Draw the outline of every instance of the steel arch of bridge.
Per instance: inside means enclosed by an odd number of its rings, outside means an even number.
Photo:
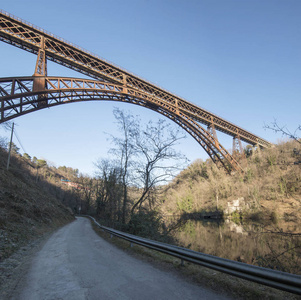
[[[0,123],[4,122],[25,114],[45,108],[74,102],[99,100],[102,101],[117,101],[130,103],[142,106],[153,110],[167,117],[179,125],[195,138],[208,154],[213,161],[223,166],[230,173],[231,167],[235,170],[240,170],[240,167],[236,160],[227,152],[209,132],[204,129],[188,116],[180,112],[176,106],[162,101],[162,99],[134,89],[126,88],[123,86],[100,81],[70,78],[44,77],[39,77],[38,80],[44,79],[47,88],[42,91],[34,91],[35,76],[30,77],[8,78],[0,78],[0,84],[1,116]]]
[[[0,9],[0,40],[9,44],[38,55],[37,63],[34,77],[1,79],[0,95],[1,105],[1,116],[0,123],[26,113],[46,107],[77,101],[98,100],[107,100],[122,101],[137,104],[156,111],[173,120],[191,134],[205,150],[214,162],[221,163],[228,172],[232,169],[237,170],[241,169],[233,157],[222,147],[217,138],[215,130],[221,131],[239,141],[244,141],[252,145],[257,145],[264,148],[272,145],[263,139],[167,91],[127,71],[122,69],[87,51],[12,15]],[[46,77],[47,73],[46,63],[47,59],[72,69],[96,79],[95,81],[91,80],[69,79]],[[204,129],[201,124],[208,126],[208,130]]]

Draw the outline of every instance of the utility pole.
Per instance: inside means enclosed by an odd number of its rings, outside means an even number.
[[[11,153],[12,143],[13,135],[14,127],[14,123],[12,123],[11,140],[10,138],[10,141],[9,152],[7,164],[7,171],[9,168]]]

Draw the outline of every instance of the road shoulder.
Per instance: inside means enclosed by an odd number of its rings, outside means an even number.
[[[6,300],[7,299],[16,299],[18,295],[23,288],[25,283],[25,279],[29,271],[32,264],[33,259],[37,254],[43,247],[48,240],[61,227],[53,230],[40,236],[40,237],[29,242],[24,246],[19,249],[12,255],[1,262],[0,263],[0,299]]]

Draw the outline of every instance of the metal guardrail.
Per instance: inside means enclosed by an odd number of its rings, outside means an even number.
[[[179,258],[184,261],[191,262],[206,267],[222,272],[238,277],[272,287],[278,289],[301,295],[301,276],[279,271],[256,266],[230,260],[198,252],[188,249],[151,240],[139,237],[106,227],[101,225],[91,216],[86,216],[93,220],[96,225],[105,231],[115,236],[136,244]]]

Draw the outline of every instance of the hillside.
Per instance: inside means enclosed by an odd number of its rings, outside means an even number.
[[[208,212],[212,212],[217,210],[224,214],[240,214],[239,217],[252,218],[284,218],[288,220],[294,220],[301,219],[301,145],[295,141],[290,141],[286,142],[282,142],[270,149],[257,151],[253,153],[247,152],[247,158],[239,157],[240,162],[244,167],[245,173],[237,173],[232,176],[225,174],[223,170],[218,170],[216,166],[209,160],[205,162],[200,160],[193,163],[186,169],[181,172],[169,185],[165,187],[161,200],[161,210],[164,215],[177,215],[185,213],[193,214]],[[238,211],[234,212],[230,206],[239,203]]]
[[[59,194],[59,189],[44,181],[40,180],[36,170],[30,166],[25,160],[18,155],[12,156],[9,172],[6,170],[7,158],[7,152],[0,147],[0,262],[9,256],[22,246],[27,244],[30,240],[35,239],[47,232],[49,232],[60,226],[69,222],[74,218],[70,209],[66,208],[58,197],[51,190]]]
[[[209,159],[204,162],[200,160],[193,163],[174,178],[172,182],[161,188],[161,192],[157,199],[157,206],[156,210],[166,216],[188,214],[192,217],[198,217],[202,214],[209,214],[216,213],[229,215],[233,218],[268,219],[274,221],[279,218],[294,222],[301,219],[301,145],[293,141],[279,143],[272,148],[251,153],[248,148],[247,158],[239,157],[240,162],[244,167],[246,173],[237,173],[231,176],[218,169]],[[61,167],[57,168],[49,166],[42,160],[31,159],[28,155],[21,156],[17,154],[12,157],[10,169],[6,171],[7,152],[0,147],[0,261],[7,257],[31,239],[38,236],[72,220],[72,213],[80,208],[83,213],[89,213],[97,216],[105,210],[98,211],[99,201],[101,194],[101,181],[79,175],[77,170],[71,168]],[[230,206],[239,202],[235,212]],[[145,222],[145,212],[140,222]],[[144,210],[151,209],[145,206]]]

